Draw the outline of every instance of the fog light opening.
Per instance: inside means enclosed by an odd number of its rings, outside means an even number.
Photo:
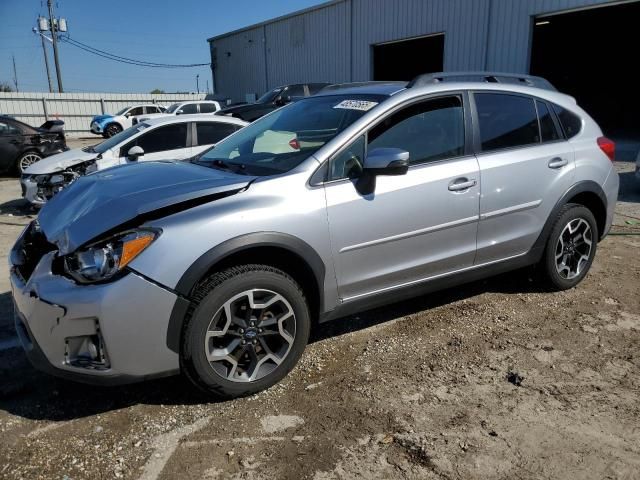
[[[104,345],[98,326],[96,325],[97,334],[92,335],[73,337],[69,337],[65,339],[65,363],[70,366],[78,368],[97,370],[107,370],[110,366]]]

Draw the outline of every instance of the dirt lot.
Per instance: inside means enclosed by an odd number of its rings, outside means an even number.
[[[15,343],[11,322],[12,312],[5,257],[0,259],[0,477],[15,479],[168,479],[172,478],[237,479],[462,478],[541,478],[640,479],[640,236],[615,236],[601,242],[592,272],[577,289],[561,293],[545,293],[521,271],[333,322],[317,331],[299,366],[280,385],[253,397],[225,403],[210,403],[179,378],[109,389],[78,385],[46,376],[32,369]],[[29,216],[19,197],[17,181],[0,179],[0,256],[4,257]],[[640,219],[640,185],[634,184],[631,163],[618,163],[623,186],[614,231],[640,233],[640,225],[626,224]]]

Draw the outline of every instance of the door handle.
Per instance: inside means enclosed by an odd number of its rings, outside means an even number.
[[[561,168],[567,165],[568,163],[567,159],[559,157],[555,157],[549,161],[548,166],[549,168],[556,169]]]
[[[466,190],[476,185],[477,183],[475,179],[468,180],[467,178],[458,178],[450,183],[447,190],[455,192],[459,191]]]

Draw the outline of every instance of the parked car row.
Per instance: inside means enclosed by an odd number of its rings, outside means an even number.
[[[295,100],[313,95],[317,93],[330,84],[326,83],[308,83],[304,84],[294,84],[277,87],[269,91],[263,95],[254,103],[238,105],[222,109],[222,110],[216,114],[231,116],[251,122]]]
[[[72,149],[37,162],[25,170],[21,177],[22,194],[25,199],[35,206],[40,207],[63,189],[67,187],[80,176],[114,166],[140,161],[161,160],[165,159],[180,160],[193,157],[248,124],[240,119],[207,115],[185,115],[183,116],[164,116],[144,121],[121,132],[96,145],[78,149]]]
[[[117,134],[131,126],[134,116],[160,114],[167,109],[163,106],[150,104],[148,105],[136,105],[123,108],[114,115],[107,114],[94,116],[91,121],[90,126],[90,131],[95,134],[108,138]]]
[[[203,101],[191,101],[175,103],[173,104],[163,112],[150,114],[139,115],[133,118],[133,124],[136,124],[152,118],[156,118],[168,115],[199,114],[212,114],[221,110],[220,103],[217,101],[201,100]]]
[[[535,264],[545,288],[562,291],[578,285],[590,269],[599,244],[611,228],[620,180],[612,163],[616,146],[572,97],[558,92],[542,78],[485,72],[481,73],[424,75],[411,82],[348,84],[328,88],[271,112],[186,161],[131,162],[130,156],[139,157],[145,131],[164,127],[150,119],[107,140],[110,149],[96,147],[83,162],[91,166],[110,155],[111,163],[134,163],[78,177],[49,201],[17,241],[10,255],[11,282],[16,312],[16,330],[33,365],[52,374],[83,382],[112,385],[181,373],[210,395],[229,398],[252,394],[276,384],[292,370],[303,353],[313,325],[387,303]],[[198,122],[234,119],[213,115],[195,118],[180,137],[190,146],[199,137]],[[182,127],[180,116],[165,124]]]

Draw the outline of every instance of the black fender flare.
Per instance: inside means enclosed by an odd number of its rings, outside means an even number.
[[[540,234],[531,250],[533,254],[541,257],[555,220],[563,206],[568,203],[571,198],[581,193],[593,193],[597,195],[603,203],[606,212],[608,203],[607,198],[601,186],[596,182],[589,180],[585,180],[572,185],[562,196],[556,203],[548,217],[546,222]],[[603,237],[604,232],[599,232],[601,240]]]
[[[174,290],[178,295],[171,313],[167,330],[166,343],[168,348],[177,353],[180,349],[180,340],[184,319],[191,302],[190,298],[192,290],[215,264],[234,254],[257,247],[277,247],[291,252],[304,260],[313,272],[321,299],[324,289],[325,265],[318,253],[308,244],[297,237],[288,234],[277,232],[256,232],[232,238],[212,248],[203,254],[187,269],[178,282]]]

